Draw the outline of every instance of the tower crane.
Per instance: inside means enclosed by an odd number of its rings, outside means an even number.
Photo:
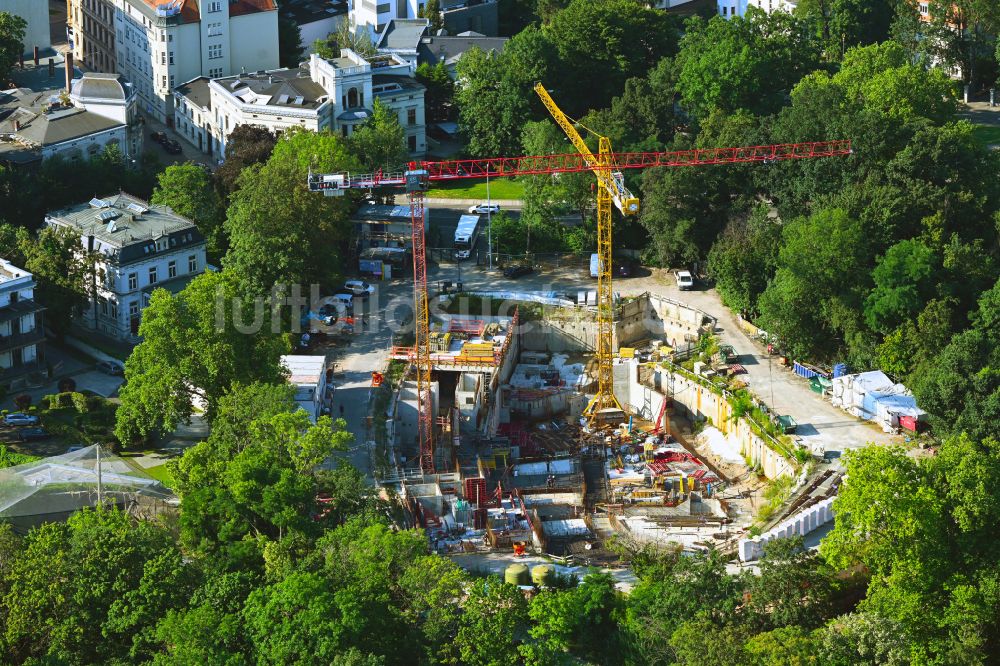
[[[404,188],[409,200],[413,247],[415,344],[412,358],[417,382],[418,439],[420,467],[426,474],[436,471],[431,388],[432,366],[429,342],[429,317],[424,219],[424,197],[430,183],[442,183],[456,180],[564,173],[595,172],[599,180],[599,212],[604,195],[604,235],[602,251],[607,255],[601,269],[606,272],[606,278],[601,284],[608,296],[605,302],[610,304],[611,202],[628,215],[638,212],[638,200],[625,189],[621,170],[655,167],[670,167],[744,163],[769,163],[777,161],[847,155],[851,153],[850,140],[724,148],[697,149],[677,151],[612,153],[608,139],[602,138],[598,156],[591,153],[574,129],[574,133],[580,142],[577,153],[552,155],[410,162],[404,170],[363,174],[337,173],[309,173],[308,184],[310,191],[321,192],[326,196],[340,196],[351,190],[368,190],[376,188]],[[619,405],[613,394],[610,369],[611,347],[611,312],[608,304],[606,321],[607,335],[598,336],[608,344],[599,350],[609,359],[607,381],[599,386],[604,388],[603,398],[593,400],[588,408],[592,414],[596,405]],[[559,111],[560,118],[572,129],[572,122]],[[551,109],[558,109],[546,93],[542,102],[548,97]]]

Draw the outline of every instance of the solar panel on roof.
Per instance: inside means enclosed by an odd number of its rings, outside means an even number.
[[[278,103],[281,104],[287,104],[289,99],[289,95],[285,94],[283,94],[279,96]]]
[[[108,207],[111,204],[102,199],[96,198],[92,198],[89,203],[91,207],[99,209]]]
[[[140,215],[148,211],[147,208],[138,203],[130,203],[127,207],[128,210],[138,215]]]
[[[105,210],[100,212],[97,217],[103,222],[115,219],[118,215],[117,211],[111,210]]]
[[[294,101],[294,104],[298,105],[302,105],[304,101],[304,97],[302,96],[297,96]]]

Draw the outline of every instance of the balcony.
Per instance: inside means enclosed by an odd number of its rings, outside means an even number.
[[[36,344],[43,341],[45,337],[43,328],[37,325],[33,330],[26,332],[8,335],[4,336],[0,335],[0,352],[6,351],[27,346],[32,344]]]

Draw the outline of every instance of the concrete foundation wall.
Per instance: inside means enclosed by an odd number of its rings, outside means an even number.
[[[675,410],[682,409],[685,416],[692,420],[703,418],[708,419],[724,434],[734,437],[743,456],[753,465],[759,465],[764,475],[771,480],[781,476],[794,476],[796,472],[792,464],[778,453],[768,447],[762,438],[755,434],[745,419],[732,419],[732,409],[725,397],[714,392],[697,382],[685,376],[673,373],[665,368],[659,368],[655,371],[653,380],[654,390],[638,382],[638,363],[632,360],[628,365],[628,392],[623,396],[615,386],[619,400],[627,400],[630,408],[643,417],[652,420],[658,415],[665,394],[673,394]]]
[[[792,516],[760,536],[752,539],[740,539],[738,543],[738,553],[740,560],[745,562],[759,559],[764,553],[764,545],[773,539],[797,536],[803,536],[834,519],[832,505],[835,498],[831,497],[821,501],[811,507]]]
[[[714,322],[714,318],[697,309],[675,301],[647,294],[623,303],[614,324],[614,347],[626,346],[642,340],[655,339],[662,340],[675,347],[687,340],[696,340],[702,323],[707,320]],[[558,352],[572,352],[593,351],[596,346],[597,323],[593,312],[581,309],[574,311],[578,317],[550,318],[531,323],[522,334],[522,343],[525,349],[533,351]]]

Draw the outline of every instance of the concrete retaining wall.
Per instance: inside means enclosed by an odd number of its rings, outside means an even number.
[[[740,560],[745,562],[758,559],[764,554],[764,545],[773,539],[797,536],[803,536],[834,519],[832,504],[835,498],[831,497],[823,500],[803,511],[787,519],[760,536],[752,539],[740,539],[738,543],[738,553]]]
[[[645,294],[636,299],[625,302],[620,308],[613,328],[615,349],[643,340],[658,339],[674,346],[681,345],[684,341],[696,340],[703,322],[708,321],[714,325],[714,318],[699,310],[678,302],[652,295]],[[570,312],[577,317],[548,318],[530,323],[520,337],[524,348],[531,351],[560,352],[576,352],[593,351],[596,346],[597,325],[593,312],[581,308]]]
[[[684,409],[684,415],[693,420],[701,418],[710,419],[714,426],[737,443],[742,454],[752,465],[759,466],[766,477],[772,479],[782,476],[794,476],[796,471],[791,463],[767,445],[761,437],[754,433],[747,419],[732,419],[732,408],[726,398],[687,376],[671,372],[665,368],[657,368],[654,373],[652,389],[638,382],[638,363],[632,360],[629,364],[628,401],[631,408],[642,417],[653,420],[657,417],[665,394],[673,395],[675,408]]]

